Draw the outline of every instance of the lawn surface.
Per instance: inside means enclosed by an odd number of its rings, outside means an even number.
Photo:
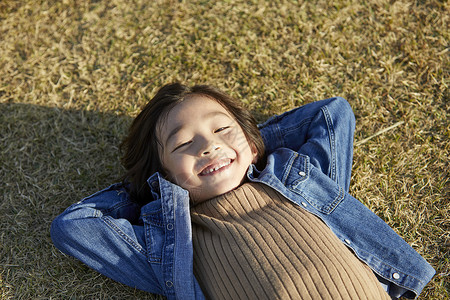
[[[346,97],[354,110],[357,122],[351,193],[379,215],[435,267],[437,274],[421,295],[420,299],[450,299],[449,140],[449,81],[450,6],[448,1],[322,0],[314,1],[189,1],[107,0],[87,1],[1,0],[0,8],[0,299],[154,299],[154,296],[126,287],[100,275],[73,259],[64,256],[52,246],[48,231],[51,221],[69,205],[117,180],[123,172],[119,162],[118,146],[131,120],[162,84],[178,81],[188,84],[205,83],[216,85],[240,100],[262,121],[272,115],[312,101],[335,96]]]

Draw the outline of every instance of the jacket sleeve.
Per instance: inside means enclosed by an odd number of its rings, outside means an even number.
[[[291,150],[297,152],[295,161],[298,166],[292,165],[281,169],[282,173],[276,174],[279,179],[289,187],[288,192],[293,191],[292,199],[300,195],[314,207],[310,211],[319,216],[345,244],[346,244],[383,279],[391,295],[396,296],[403,294],[408,297],[413,297],[418,294],[434,275],[434,270],[419,254],[404,241],[384,222],[357,200],[348,194],[351,174],[355,120],[351,107],[344,98],[331,98],[308,104],[272,118],[260,126],[261,134],[266,145],[268,154],[272,154],[273,165],[277,165],[276,158],[281,159],[278,165],[282,165]],[[287,176],[285,169],[293,176]]]
[[[161,294],[160,284],[153,268],[147,260],[144,231],[144,226],[139,220],[140,210],[139,206],[129,200],[128,195],[124,188],[119,185],[114,185],[80,201],[67,209],[52,222],[51,229],[51,237],[54,244],[60,251],[76,258],[91,268],[123,284],[152,293]]]
[[[340,185],[346,191],[348,191],[350,182],[353,151],[353,138],[355,126],[355,118],[352,110],[349,104],[345,99],[337,97],[327,99],[307,104],[271,118],[267,121],[259,126],[266,148],[267,155],[279,148],[288,148],[309,157],[311,163],[322,172]]]

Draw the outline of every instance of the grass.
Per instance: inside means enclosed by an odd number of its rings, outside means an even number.
[[[357,121],[356,141],[351,193],[379,215],[435,267],[437,274],[418,299],[450,299],[450,271],[449,102],[449,42],[450,6],[448,1],[325,0],[309,1],[205,1],[143,1],[101,0],[93,1],[1,0],[0,5],[0,235],[0,299],[50,299],[54,298],[119,299],[155,299],[152,295],[131,289],[99,275],[78,262],[61,254],[52,246],[49,234],[50,221],[70,204],[116,181],[123,171],[119,163],[118,145],[132,119],[162,84],[176,81],[213,84],[242,100],[260,121],[272,115],[305,103],[337,95],[347,98],[354,109]]]

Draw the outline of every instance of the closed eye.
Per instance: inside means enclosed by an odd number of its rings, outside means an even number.
[[[217,133],[225,130],[231,127],[229,126],[223,126],[225,127],[221,127],[215,130],[214,133]]]
[[[175,147],[172,151],[173,152],[174,152],[179,149],[189,145],[192,141],[188,141],[188,142],[183,143]]]

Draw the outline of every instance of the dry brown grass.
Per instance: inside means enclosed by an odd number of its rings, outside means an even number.
[[[448,1],[389,1],[385,0],[295,1],[144,1],[100,0],[96,1],[2,0],[0,4],[0,189],[0,298],[5,299],[92,298],[105,299],[153,298],[153,296],[125,287],[97,274],[74,260],[64,257],[50,244],[49,227],[51,220],[70,204],[116,180],[122,171],[118,161],[117,146],[133,116],[163,83],[177,81],[214,84],[241,99],[261,121],[268,116],[308,102],[337,95],[347,98],[355,111],[357,121],[356,142],[361,141],[400,121],[404,123],[356,146],[351,192],[385,220],[436,268],[437,274],[419,299],[450,299],[449,140],[449,23],[450,9]]]

